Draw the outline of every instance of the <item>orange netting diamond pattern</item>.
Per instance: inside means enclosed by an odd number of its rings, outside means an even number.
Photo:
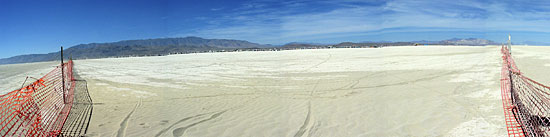
[[[527,77],[522,74],[516,65],[508,49],[503,46],[501,51],[503,55],[503,65],[501,73],[501,88],[504,111],[507,129],[509,136],[550,136],[550,87],[546,86]]]
[[[0,136],[57,136],[61,133],[61,129],[65,122],[71,108],[73,99],[74,83],[73,79],[72,60],[56,68],[41,78],[22,88],[0,96]],[[65,84],[64,86],[65,90],[63,90],[63,80]]]

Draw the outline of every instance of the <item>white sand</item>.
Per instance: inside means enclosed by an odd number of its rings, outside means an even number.
[[[529,77],[546,85],[550,85],[550,46],[518,46],[512,48],[512,55],[515,59],[516,63],[521,71],[525,75]]]
[[[39,63],[28,63],[24,64],[4,65],[0,65],[0,94],[4,94],[20,88],[23,84],[27,76],[36,78],[40,78],[49,72],[53,70],[56,66],[62,64],[59,62],[41,62]],[[30,78],[24,85],[32,83],[35,79]]]
[[[81,76],[86,79],[95,104],[89,136],[271,136],[470,136],[506,136],[499,85],[501,61],[500,47],[435,47],[390,47],[375,49],[336,49],[260,52],[214,53],[110,59],[80,60],[75,61],[76,69]],[[539,69],[524,69],[534,74],[548,74],[550,60],[545,58],[546,52],[542,51],[536,56],[531,56],[530,52],[536,52],[541,47],[530,47],[513,51],[524,58],[517,60],[522,70],[528,66],[539,67]],[[547,61],[543,63],[519,63],[521,61],[531,62],[530,58]],[[520,55],[522,51],[527,55]]]

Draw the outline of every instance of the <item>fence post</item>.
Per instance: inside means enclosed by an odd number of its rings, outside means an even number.
[[[64,104],[67,104],[66,98],[65,95],[66,97],[65,88],[65,82],[64,69],[63,54],[63,46],[61,46],[61,67],[62,83],[62,88],[63,96],[62,94],[63,98]]]

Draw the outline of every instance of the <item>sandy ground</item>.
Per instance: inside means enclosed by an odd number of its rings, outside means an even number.
[[[533,46],[525,46],[521,47],[512,47],[512,55],[521,72],[526,76],[531,78],[546,85],[550,85],[550,46],[541,46],[537,47]]]
[[[25,84],[26,85],[36,80],[32,78],[40,78],[49,72],[53,70],[56,66],[62,64],[59,62],[41,62],[39,63],[28,63],[24,64],[4,65],[0,65],[0,94],[4,94],[13,90],[20,89],[25,81],[26,77],[33,77],[28,80]]]
[[[496,46],[478,47],[434,47],[390,47],[375,49],[332,49],[261,52],[211,53],[179,55],[156,57],[142,57],[111,59],[75,60],[75,66],[78,74],[88,81],[90,93],[95,103],[88,136],[292,136],[493,136],[506,136],[499,85],[501,61],[500,48]],[[512,49],[521,70],[533,78],[546,83],[550,82],[550,78],[544,76],[550,73],[550,59],[545,53],[550,53],[550,47],[520,47]],[[34,65],[39,68],[48,70],[48,63],[0,66],[0,89],[15,85],[6,84],[5,77],[12,79],[29,74],[40,74],[39,71],[16,69],[26,65]]]

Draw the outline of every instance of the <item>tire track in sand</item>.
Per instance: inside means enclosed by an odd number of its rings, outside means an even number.
[[[248,102],[252,101],[258,98],[260,96],[257,96],[247,101],[240,105],[229,108],[222,111],[218,111],[218,113],[215,113],[217,111],[212,112],[204,113],[182,119],[168,127],[162,130],[158,133],[157,133],[155,137],[158,137],[162,135],[170,129],[174,127],[174,126],[189,120],[197,118],[198,119],[202,116],[208,114],[214,113],[216,114],[211,115],[210,118],[199,121],[200,122],[193,123],[185,127],[182,127],[172,130],[173,134],[173,136],[177,137],[183,135],[187,129],[197,125],[214,119],[218,117],[224,113],[228,111],[236,109],[242,107],[247,104],[248,104]]]
[[[332,54],[328,53],[329,55],[327,58],[319,63],[312,66],[302,71],[303,72],[308,71],[323,64],[327,62],[332,58]]]
[[[173,136],[176,137],[180,137],[184,134],[187,129],[202,123],[209,121],[218,117],[227,111],[226,109],[225,111],[219,112],[215,114],[213,114],[210,118],[199,121],[195,123],[193,123],[187,126],[175,129],[171,132],[173,132]]]
[[[310,123],[311,119],[311,100],[308,105],[308,112],[306,116],[306,118],[303,124],[298,131],[294,136],[295,137],[302,137],[306,131],[310,130],[310,125],[313,125]]]
[[[139,101],[133,109],[124,119],[120,124],[120,128],[119,128],[117,133],[117,137],[123,137],[125,136],[125,132],[127,128],[128,124],[128,122],[130,118],[137,109],[137,108],[141,106],[142,100],[141,98]]]
[[[310,131],[311,133],[311,125],[315,125],[310,122],[312,118],[311,113],[311,109],[312,103],[311,105],[311,100],[313,97],[313,95],[319,84],[321,79],[318,79],[315,85],[310,92],[310,100],[308,102],[308,110],[305,121],[304,122],[298,131],[294,136],[295,137],[301,137],[307,132],[305,131]]]
[[[155,135],[155,137],[159,137],[173,127],[178,124],[186,121],[190,119],[191,119],[202,116],[208,114],[212,113],[214,112],[210,112],[208,113],[198,114],[198,115],[187,117],[182,119],[178,121],[166,128],[162,130]]]

